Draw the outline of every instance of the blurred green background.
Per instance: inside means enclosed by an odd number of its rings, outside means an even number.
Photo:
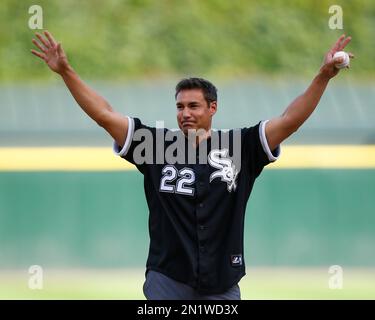
[[[327,145],[374,146],[375,142],[375,42],[375,1],[261,1],[118,1],[20,1],[2,0],[0,8],[0,154],[11,148],[25,150],[23,162],[39,147],[107,147],[110,154],[112,139],[79,109],[60,79],[30,52],[34,30],[28,29],[29,7],[38,3],[43,9],[43,28],[49,30],[62,43],[71,63],[82,78],[101,94],[121,113],[139,117],[148,125],[155,125],[155,120],[164,120],[167,127],[175,127],[174,84],[184,76],[200,76],[210,79],[219,88],[219,110],[214,120],[214,127],[225,128],[248,126],[281,113],[296,96],[303,92],[319,68],[324,54],[342,32],[354,37],[347,50],[357,55],[350,70],[343,70],[329,86],[318,108],[300,131],[286,141],[284,145]],[[143,191],[142,176],[136,171],[107,171],[75,172],[62,169],[55,171],[14,171],[0,158],[0,299],[83,299],[88,298],[141,299],[148,245],[148,212]],[[257,182],[247,208],[245,236],[245,256],[248,274],[240,283],[243,299],[375,299],[375,170],[373,153],[361,155],[370,165],[347,169],[314,167],[305,169],[292,168],[273,170],[266,169]],[[41,265],[44,271],[44,290],[31,290],[27,287],[30,265]],[[344,287],[340,290],[328,289],[328,267],[339,264],[344,270]],[[328,8],[334,4],[343,8],[344,30],[330,30]],[[341,160],[332,151],[332,156],[339,166]]]
[[[237,1],[215,0],[162,1],[142,0],[75,1],[71,0],[60,1],[42,0],[37,2],[24,0],[19,1],[3,0],[0,11],[0,40],[1,46],[0,57],[3,63],[0,73],[2,81],[37,80],[55,78],[27,54],[30,47],[33,30],[28,29],[28,8],[35,3],[43,7],[44,28],[52,32],[63,45],[77,71],[86,78],[113,80],[135,78],[157,78],[171,75],[196,74],[207,76],[219,76],[225,79],[247,77],[251,74],[289,74],[295,76],[311,76],[317,69],[322,60],[322,55],[342,31],[353,36],[350,48],[357,56],[355,74],[370,77],[374,75],[375,69],[374,49],[375,29],[375,6],[372,0],[344,1],[331,1],[273,0],[263,1],[247,0]],[[344,30],[329,30],[328,25],[329,15],[328,10],[331,5],[339,5],[343,8]]]

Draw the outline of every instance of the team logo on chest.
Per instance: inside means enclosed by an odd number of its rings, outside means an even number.
[[[232,160],[227,156],[228,152],[228,149],[223,149],[219,150],[215,149],[209,153],[208,158],[208,162],[210,165],[218,170],[214,172],[210,175],[210,182],[218,177],[222,181],[227,183],[227,188],[229,192],[236,190],[237,184],[237,177],[239,172],[236,168]]]

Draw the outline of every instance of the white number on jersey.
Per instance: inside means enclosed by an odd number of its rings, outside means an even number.
[[[161,180],[160,187],[160,191],[166,192],[170,192],[174,193],[175,186],[173,185],[168,185],[167,182],[171,182],[175,180],[177,176],[177,169],[173,166],[165,166],[162,170],[162,172],[164,175]]]
[[[186,187],[195,183],[195,175],[193,170],[189,168],[184,168],[178,171],[175,166],[171,165],[166,165],[162,170],[163,176],[160,183],[160,192],[166,192],[175,193],[194,196],[194,188]],[[172,182],[177,178],[177,174],[180,178],[177,180],[176,187],[172,184],[167,183]]]
[[[179,176],[181,177],[177,182],[177,188],[176,193],[194,195],[194,188],[185,187],[185,185],[192,185],[195,181],[195,176],[194,171],[188,168],[184,168],[179,171]]]

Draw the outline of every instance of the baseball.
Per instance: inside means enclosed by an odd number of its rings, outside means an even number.
[[[335,67],[339,69],[342,69],[348,66],[349,66],[350,62],[350,58],[348,54],[346,52],[342,51],[339,51],[334,54],[333,59],[338,58],[343,58],[343,62],[341,63],[336,64]]]

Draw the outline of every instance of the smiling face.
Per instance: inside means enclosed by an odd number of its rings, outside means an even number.
[[[176,98],[177,116],[177,120],[179,127],[186,136],[189,129],[203,129],[208,132],[211,129],[212,117],[216,112],[217,108],[217,102],[215,101],[209,103],[205,100],[203,92],[201,89],[185,89],[187,90],[182,90],[177,94]]]

